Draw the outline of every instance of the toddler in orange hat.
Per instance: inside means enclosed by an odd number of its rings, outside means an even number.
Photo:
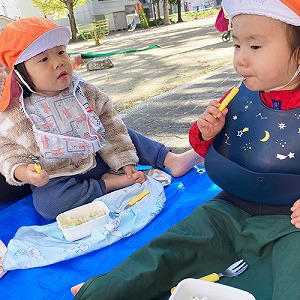
[[[10,69],[6,79],[0,103],[0,171],[11,185],[31,184],[33,195],[33,203],[38,212],[47,219],[53,219],[60,213],[83,204],[88,203],[110,191],[136,183],[143,183],[145,179],[144,173],[136,169],[135,165],[139,162],[158,168],[169,167],[174,176],[180,176],[194,166],[201,157],[192,150],[182,154],[173,154],[163,145],[149,139],[127,128],[115,110],[109,97],[94,86],[80,78],[73,70],[70,59],[66,51],[70,36],[69,29],[58,26],[51,20],[37,17],[32,17],[9,23],[0,35],[0,61]]]

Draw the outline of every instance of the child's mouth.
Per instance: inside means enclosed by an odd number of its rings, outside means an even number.
[[[67,72],[63,72],[59,74],[61,75],[58,76],[58,79],[63,79],[67,76]]]

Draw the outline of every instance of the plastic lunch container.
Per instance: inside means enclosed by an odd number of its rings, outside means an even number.
[[[109,210],[105,203],[101,201],[96,201],[89,203],[67,211],[58,215],[56,219],[59,228],[63,233],[66,240],[70,241],[74,241],[91,235],[92,231],[96,226],[105,224],[109,222]]]
[[[232,287],[217,283],[200,280],[191,278],[187,278],[179,282],[179,283],[171,296],[168,300],[200,300],[205,297],[209,300],[255,300],[254,296],[248,292]]]

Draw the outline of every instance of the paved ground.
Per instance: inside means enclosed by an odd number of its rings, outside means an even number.
[[[188,82],[202,75],[210,72],[231,62],[233,48],[231,44],[222,42],[221,35],[214,27],[215,16],[176,24],[129,32],[123,31],[113,33],[106,39],[101,40],[100,46],[96,46],[94,41],[76,43],[68,46],[68,51],[84,53],[91,52],[99,54],[106,54],[113,51],[134,50],[156,45],[160,48],[118,55],[108,56],[115,66],[109,69],[94,71],[87,71],[85,66],[79,69],[78,73],[84,78],[95,84],[98,88],[105,92],[113,99],[115,107],[118,111],[138,104]]]
[[[215,17],[203,19],[157,28],[132,32],[119,32],[102,41],[102,45],[95,47],[93,41],[72,44],[68,47],[68,51],[107,53],[107,52],[141,48],[156,44],[160,44],[161,48],[109,57],[114,64],[114,68],[90,72],[83,67],[76,71],[84,78],[95,84],[98,88],[109,94],[113,100],[115,106],[128,126],[147,136],[163,143],[178,153],[189,148],[187,130],[203,111],[211,99],[218,99],[233,85],[237,83],[238,79],[231,66],[232,52],[232,44],[222,42],[220,33],[216,32],[213,25]]]
[[[207,74],[199,77],[191,82],[142,103],[120,113],[126,125],[151,138],[161,142],[173,149],[177,154],[190,148],[188,140],[188,131],[191,125],[205,109],[211,99],[219,99],[229,88],[238,83],[238,78],[230,64]]]

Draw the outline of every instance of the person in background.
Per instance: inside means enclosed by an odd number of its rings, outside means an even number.
[[[82,79],[73,71],[70,59],[66,51],[66,47],[70,38],[70,31],[65,27],[60,27],[50,20],[37,17],[32,17],[9,23],[0,35],[0,61],[10,70],[6,79],[0,105],[0,171],[11,185],[19,186],[29,183],[32,189],[33,202],[36,209],[44,218],[53,219],[62,212],[87,203],[111,191],[127,186],[145,181],[144,173],[135,168],[136,163],[147,164],[157,168],[169,168],[173,176],[181,176],[200,160],[200,156],[192,150],[182,154],[173,154],[162,144],[151,140],[127,128],[113,107],[110,98],[95,87]]]
[[[236,261],[243,259],[248,263],[248,269],[237,277],[222,277],[220,283],[245,290],[253,294],[257,300],[299,299],[300,267],[299,241],[300,235],[300,191],[299,187],[300,179],[299,160],[300,146],[299,139],[300,115],[300,2],[291,0],[268,0],[260,1],[238,0],[224,0],[223,4],[233,24],[233,37],[234,51],[233,64],[236,71],[244,80],[237,94],[223,111],[218,109],[225,96],[220,101],[211,101],[205,111],[192,126],[190,132],[190,143],[197,153],[205,157],[205,167],[210,178],[224,190],[214,198],[197,207],[188,217],[137,251],[108,273],[91,278],[84,285],[80,284],[72,288],[76,300],[109,299],[169,299],[171,288],[184,278],[199,278],[213,272],[220,272]]]

